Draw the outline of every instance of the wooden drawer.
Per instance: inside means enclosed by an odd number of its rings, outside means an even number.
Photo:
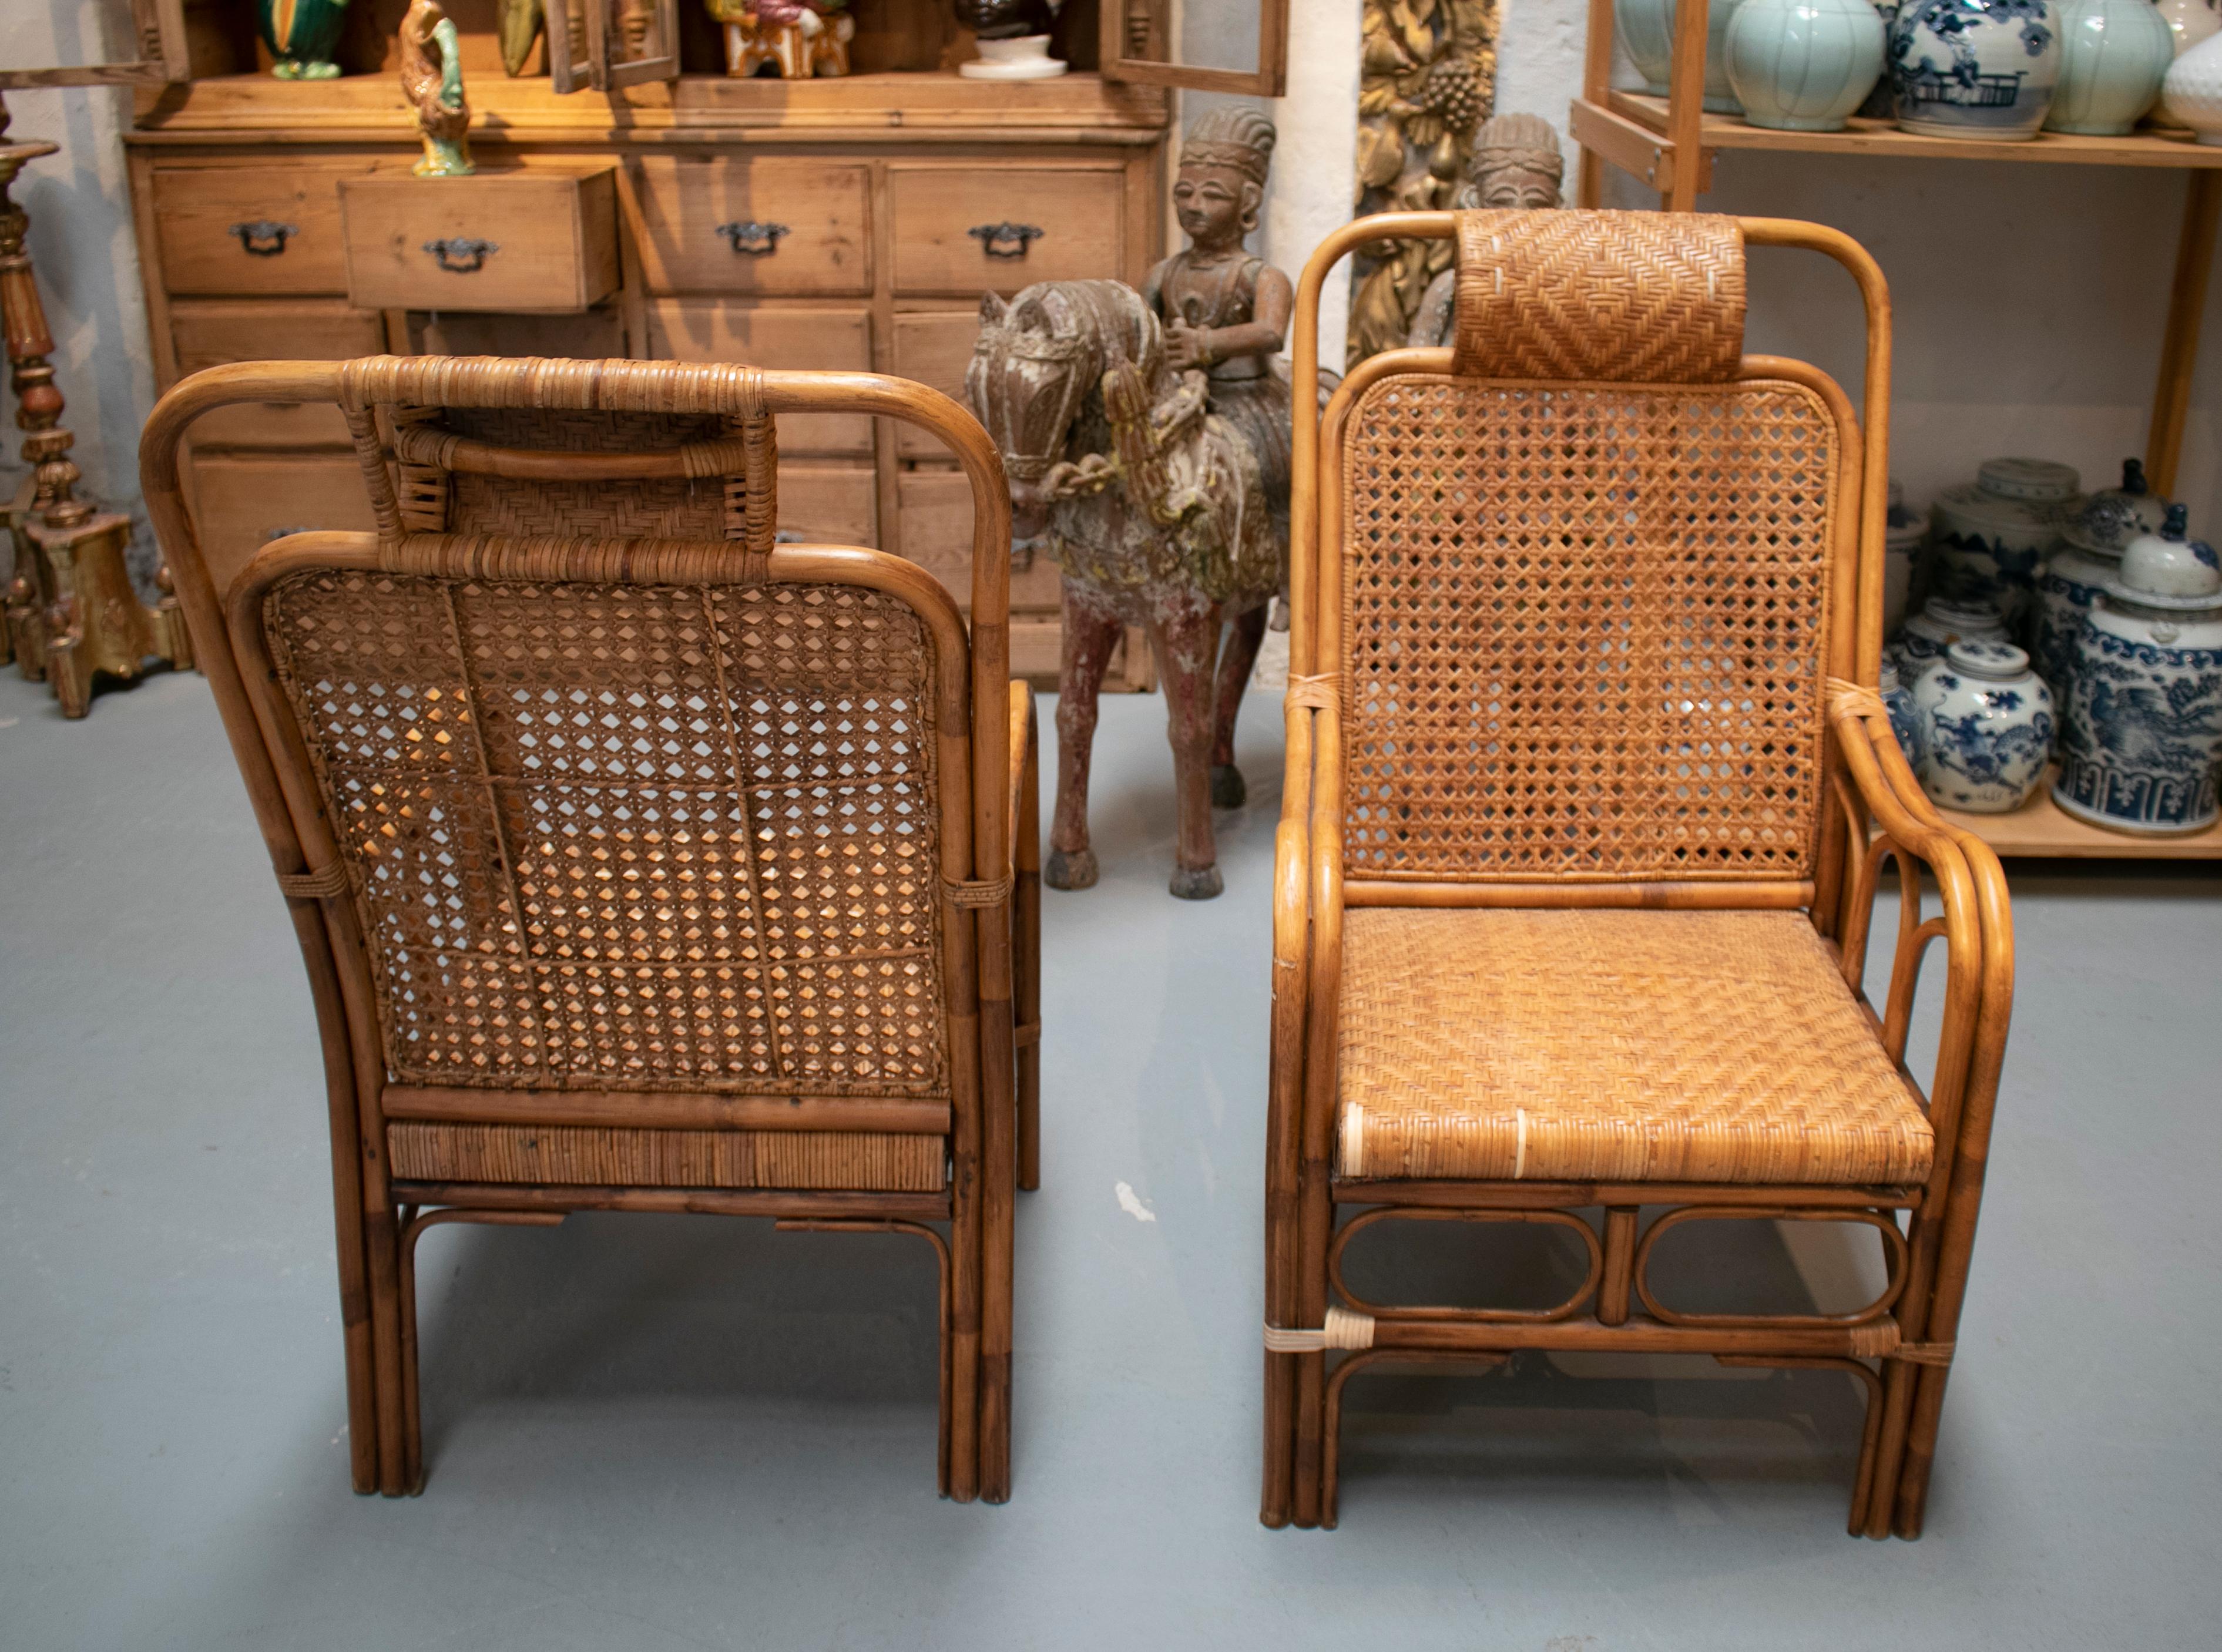
[[[179,376],[237,361],[265,360],[334,361],[382,353],[386,346],[381,318],[337,300],[272,298],[246,301],[179,299],[171,305],[171,328]],[[196,445],[294,448],[349,444],[345,424],[336,406],[319,404],[267,403],[236,405],[206,414],[190,432]]]
[[[196,456],[189,470],[187,502],[210,571],[220,594],[261,546],[274,537],[308,529],[373,531],[376,526],[361,468],[352,454],[276,456],[229,454]]]
[[[620,358],[627,355],[623,318],[617,304],[610,302],[580,314],[538,314],[410,311],[406,317],[408,352],[413,355],[530,356],[591,359]]]
[[[894,289],[898,293],[978,293],[989,290],[1010,292],[1039,280],[1114,278],[1125,272],[1124,171],[1119,166],[905,165],[889,166]],[[988,231],[1011,225],[1040,232],[1024,239],[991,237]]]
[[[863,164],[800,158],[646,156],[634,162],[641,217],[637,242],[643,280],[651,293],[689,292],[828,296],[870,292],[869,168]]]
[[[961,473],[952,468],[905,472],[898,478],[899,547],[901,555],[932,572],[962,608],[970,609],[973,513],[970,483]],[[1014,568],[1010,577],[1009,606],[1013,612],[1060,610],[1062,595],[1060,568],[1047,557],[1037,555],[1026,568]]]
[[[348,290],[338,191],[341,179],[367,173],[372,163],[273,160],[252,167],[156,166],[152,172],[152,204],[164,286],[171,294],[341,294]]]
[[[778,531],[797,535],[802,543],[873,546],[876,544],[876,471],[868,465],[781,464],[779,469]]]
[[[862,307],[807,309],[763,305],[712,298],[653,299],[648,305],[649,355],[687,362],[734,362],[774,369],[869,372],[873,367],[869,311]],[[874,452],[870,418],[867,415],[781,415],[777,421],[781,452],[869,457]]]
[[[893,320],[893,372],[938,390],[970,408],[963,381],[978,334],[979,318],[976,310],[953,311],[898,313]],[[951,455],[946,446],[933,436],[907,424],[897,424],[896,452],[901,458],[947,460]]]
[[[404,175],[347,179],[340,185],[348,296],[361,308],[446,311],[581,312],[617,290],[620,283],[613,165],[578,173],[544,169],[490,170],[468,178],[426,180]]]

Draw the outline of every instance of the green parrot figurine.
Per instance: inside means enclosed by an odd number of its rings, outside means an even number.
[[[347,0],[258,0],[257,20],[260,36],[275,60],[271,72],[278,79],[317,80],[338,77],[342,71],[331,59],[343,26]]]
[[[498,15],[498,35],[505,74],[514,79],[524,74],[545,25],[544,0],[500,0]]]

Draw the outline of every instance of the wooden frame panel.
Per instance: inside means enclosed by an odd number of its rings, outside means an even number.
[[[1290,0],[1258,0],[1259,21],[1257,66],[1252,72],[1178,65],[1170,61],[1171,10],[1164,0],[1102,0],[1100,71],[1106,80],[1268,97],[1282,97],[1286,90]]]

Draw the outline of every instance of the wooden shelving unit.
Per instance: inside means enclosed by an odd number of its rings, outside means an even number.
[[[1584,207],[1599,205],[1604,166],[1615,166],[1657,190],[1662,210],[1695,210],[1698,197],[1711,188],[1715,154],[1723,149],[1790,152],[1823,155],[2166,168],[2186,172],[2187,192],[2148,437],[2144,468],[2157,492],[2172,492],[2181,455],[2205,299],[2222,219],[2222,147],[2200,145],[2186,131],[2150,125],[2117,139],[2050,134],[2024,141],[1941,139],[1905,133],[1891,122],[1855,117],[1841,133],[1786,132],[1753,126],[1736,116],[1705,113],[1702,108],[1708,0],[1682,0],[1676,11],[1669,97],[1662,98],[1610,86],[1614,24],[1612,0],[1589,0],[1583,89],[1570,110],[1570,132],[1583,148],[1578,199]],[[2028,806],[2007,816],[1948,814],[1984,838],[2001,856],[2184,859],[2222,858],[2222,826],[2176,839],[2134,837],[2094,828],[2059,811],[2043,787]]]

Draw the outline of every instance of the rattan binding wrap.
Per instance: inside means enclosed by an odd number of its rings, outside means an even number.
[[[1478,911],[1361,908],[1345,916],[1340,1040],[1339,1171],[1344,1177],[1864,1184],[1916,1184],[1929,1174],[1934,1140],[1925,1115],[1886,1055],[1809,918],[1778,912]]]
[[[1742,360],[1746,298],[1742,231],[1731,217],[1645,212],[1470,211],[1459,216],[1453,373],[1493,379],[1662,383],[1721,381],[1735,377]]]
[[[1344,837],[1346,876],[1437,880],[1484,877],[1790,877],[1809,876],[1817,827],[1831,546],[1839,529],[1837,427],[1817,392],[1783,380],[1682,386],[1524,386],[1396,373],[1366,386],[1352,411],[1346,438],[1344,692],[1348,812]]]
[[[654,1130],[405,1122],[390,1124],[387,1140],[396,1176],[428,1181],[544,1184],[913,1191],[938,1191],[944,1184],[945,1142],[937,1136],[857,1133],[706,1130]]]

